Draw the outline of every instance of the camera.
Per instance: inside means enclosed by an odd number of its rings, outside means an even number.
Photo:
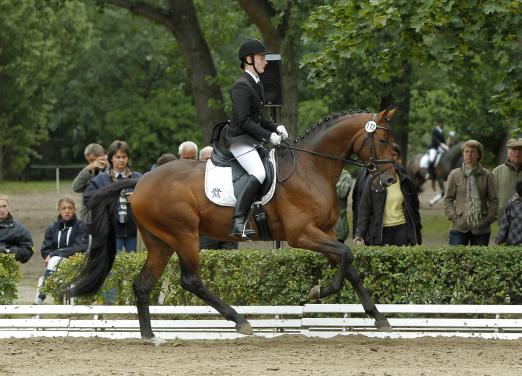
[[[128,220],[128,215],[127,198],[127,194],[131,192],[133,190],[127,189],[122,189],[119,196],[118,201],[118,223],[122,224],[126,224]]]

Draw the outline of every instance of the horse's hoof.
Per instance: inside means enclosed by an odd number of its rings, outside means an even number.
[[[308,298],[311,301],[319,300],[320,298],[320,286],[317,285],[313,287],[312,288],[309,293]]]
[[[146,339],[145,338],[146,342],[153,344],[156,348],[157,347],[167,342],[167,340],[166,339],[162,339],[157,337],[154,337],[150,338]]]
[[[244,321],[246,322],[238,323],[235,327],[237,332],[244,335],[253,335],[253,331],[251,326],[249,322],[248,321]]]
[[[393,329],[389,323],[389,321],[388,320],[384,318],[385,319],[375,320],[374,326],[377,328],[378,331],[390,332],[394,330]]]

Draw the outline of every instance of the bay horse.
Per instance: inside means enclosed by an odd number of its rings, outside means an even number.
[[[137,180],[123,179],[103,188],[92,196],[88,204],[92,218],[91,234],[93,238],[85,266],[70,287],[72,297],[92,294],[100,289],[113,264],[115,256],[115,235],[109,220],[111,203],[115,201],[122,189],[136,187],[130,199],[134,218],[147,249],[146,261],[133,284],[142,339],[152,339],[154,335],[151,328],[149,302],[151,291],[163,272],[171,256],[176,253],[179,259],[182,287],[191,292],[216,309],[223,317],[236,323],[237,332],[248,335],[253,333],[248,321],[206,288],[199,276],[200,261],[199,236],[203,235],[225,241],[239,241],[228,235],[234,208],[218,206],[207,199],[204,191],[205,163],[189,160],[176,160],[158,167]],[[353,285],[366,313],[374,318],[378,330],[391,330],[388,320],[377,310],[352,263],[353,256],[350,248],[336,240],[333,229],[338,217],[338,203],[335,186],[347,158],[355,153],[371,172],[376,182],[386,187],[396,181],[392,157],[393,138],[388,124],[395,110],[387,110],[380,113],[346,113],[326,117],[308,130],[304,136],[277,149],[279,174],[286,179],[277,184],[274,196],[265,207],[273,240],[286,240],[291,247],[302,248],[322,253],[338,269],[331,283],[325,286],[313,286],[308,299],[317,300],[341,291],[346,277]]]
[[[441,156],[440,160],[435,169],[435,178],[432,182],[432,188],[435,192],[436,183],[439,186],[439,192],[430,201],[430,206],[434,205],[444,197],[445,191],[445,183],[450,172],[461,165],[462,161],[462,148],[463,142],[459,142],[449,147],[449,149]],[[422,187],[426,180],[427,168],[423,168],[419,165],[424,154],[420,153],[414,155],[407,164],[407,173],[412,179],[418,192],[422,192]]]

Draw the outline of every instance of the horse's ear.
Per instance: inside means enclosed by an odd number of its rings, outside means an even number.
[[[399,107],[388,107],[388,108],[380,113],[380,121],[382,121],[389,122],[398,108]]]

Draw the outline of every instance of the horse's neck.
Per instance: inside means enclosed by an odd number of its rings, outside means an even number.
[[[341,160],[335,159],[336,158],[345,159],[349,157],[353,151],[354,139],[355,134],[361,129],[360,121],[356,121],[356,118],[365,114],[359,114],[340,119],[336,123],[332,124],[313,140],[310,140],[307,144],[307,148],[319,154],[335,157],[331,159],[324,157],[316,157],[302,156],[309,159],[314,165],[317,172],[328,180],[336,179],[338,178],[345,163]]]

